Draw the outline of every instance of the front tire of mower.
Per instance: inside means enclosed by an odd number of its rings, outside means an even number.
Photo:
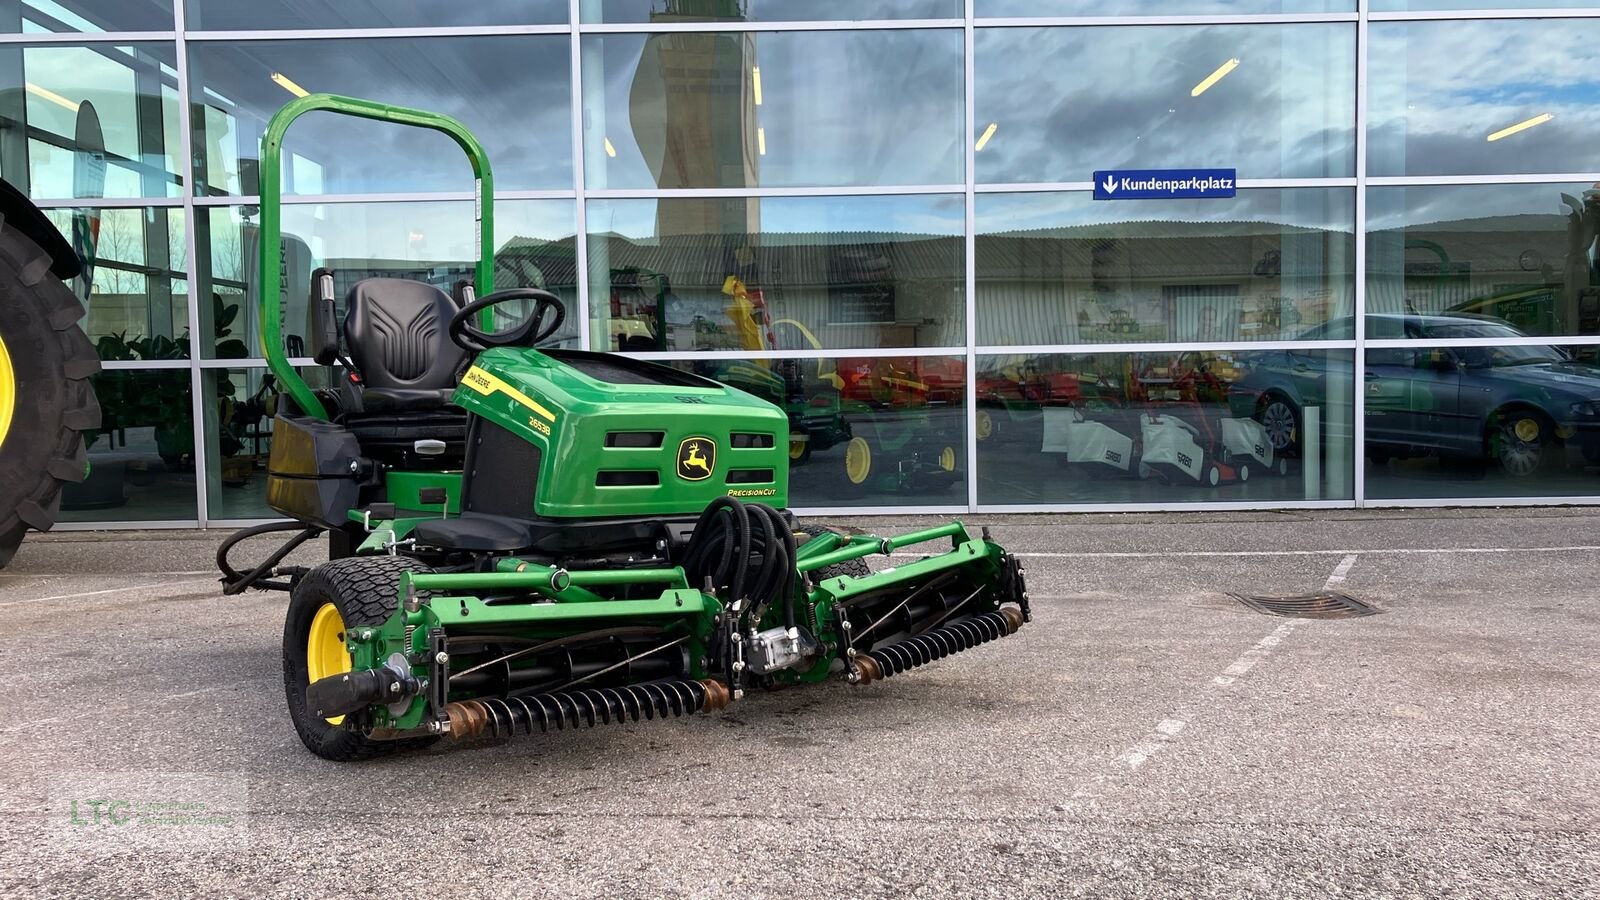
[[[816,570],[812,575],[814,582],[820,583],[831,578],[843,576],[864,577],[871,575],[871,568],[863,557],[845,561]],[[812,537],[834,531],[826,526],[803,524],[798,527],[800,532]]]
[[[101,369],[97,353],[79,325],[85,310],[73,292],[51,271],[51,257],[18,229],[0,220],[0,569],[10,561],[27,529],[47,530],[56,522],[63,484],[84,481],[87,471],[83,433],[99,428],[101,416],[89,379]]]
[[[282,649],[285,692],[291,718],[303,744],[314,754],[330,761],[357,761],[432,744],[437,736],[378,742],[367,738],[347,716],[336,724],[313,714],[305,700],[313,667],[328,675],[340,665],[323,655],[313,660],[312,632],[325,636],[332,615],[337,615],[345,628],[382,625],[397,609],[400,576],[405,572],[428,573],[432,569],[407,557],[361,556],[329,561],[311,570],[293,590],[286,617]],[[349,656],[342,657],[343,670],[349,670]]]

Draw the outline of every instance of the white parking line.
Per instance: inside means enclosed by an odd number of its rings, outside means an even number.
[[[126,573],[43,572],[6,572],[0,574],[0,579],[8,578],[13,579],[65,577],[103,577],[107,578],[128,577]],[[212,574],[212,570],[183,570],[179,571],[163,571],[141,572],[134,573],[134,577],[162,577],[185,576],[200,576]]]
[[[1352,553],[1346,556],[1330,575],[1324,585],[1323,590],[1328,591],[1345,580],[1346,576],[1357,560],[1357,554]]]
[[[1116,768],[1136,773],[1143,764],[1177,739],[1193,718],[1188,712],[1178,711],[1158,723],[1149,735],[1123,752],[1116,760]],[[1209,683],[1216,687],[1229,687],[1247,674],[1291,634],[1298,623],[1291,620],[1280,625],[1242,654]],[[1323,590],[1329,590],[1344,581],[1357,561],[1358,553],[1348,553],[1326,579]],[[1094,800],[1099,789],[1110,777],[1110,773],[1103,773],[1095,776],[1073,793],[1071,801]]]
[[[0,608],[24,604],[40,603],[50,601],[82,598],[117,593],[122,593],[154,587],[173,587],[205,583],[217,585],[220,593],[220,584],[216,578],[210,578],[171,582],[164,582],[156,584],[130,584],[108,589],[42,597],[19,599],[0,603]]]
[[[1211,683],[1217,686],[1224,687],[1232,685],[1237,679],[1245,675],[1259,662],[1271,653],[1274,648],[1293,632],[1296,622],[1286,622],[1258,642],[1229,665],[1223,672],[1212,679]]]

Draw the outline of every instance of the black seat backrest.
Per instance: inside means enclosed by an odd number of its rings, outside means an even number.
[[[357,282],[347,296],[344,336],[353,364],[360,373],[366,389],[443,390],[452,389],[468,354],[448,337],[448,326],[458,308],[452,299],[438,287],[411,280],[374,277]]]

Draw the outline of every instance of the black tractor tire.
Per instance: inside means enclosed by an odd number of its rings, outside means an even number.
[[[285,692],[291,718],[301,740],[312,753],[326,760],[342,762],[358,761],[428,746],[439,739],[433,736],[395,740],[371,740],[359,731],[348,716],[337,726],[318,716],[307,705],[306,696],[309,683],[307,644],[313,619],[324,604],[333,603],[347,628],[380,625],[396,612],[400,579],[403,572],[429,573],[434,570],[416,560],[398,556],[358,556],[330,561],[313,568],[293,589],[285,621],[282,651]]]
[[[0,220],[0,350],[8,357],[14,384],[0,386],[0,391],[14,389],[14,408],[9,425],[0,435],[0,569],[11,560],[27,529],[47,530],[56,523],[63,484],[82,482],[87,474],[87,458],[83,434],[100,428],[101,413],[89,380],[101,369],[97,353],[79,324],[86,313],[82,304],[64,282],[51,271],[52,258],[21,230]]]
[[[871,574],[871,570],[864,558],[857,558],[822,568],[811,573],[813,579],[816,583],[839,576],[865,577]],[[801,524],[798,529],[802,533],[813,537],[836,530],[825,526],[806,524]]]

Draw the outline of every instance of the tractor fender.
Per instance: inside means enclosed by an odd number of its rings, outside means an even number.
[[[9,227],[17,229],[51,257],[51,272],[64,281],[80,275],[82,262],[69,242],[42,211],[28,197],[7,181],[0,180],[0,216]]]

